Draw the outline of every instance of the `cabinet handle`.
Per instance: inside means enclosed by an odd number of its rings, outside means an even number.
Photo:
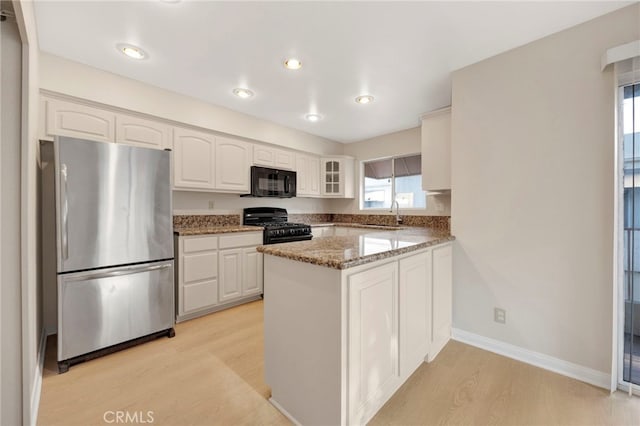
[[[60,171],[60,177],[62,181],[60,199],[61,197],[61,242],[62,256],[65,261],[69,258],[68,226],[68,213],[69,205],[68,207],[67,189],[68,173],[66,164],[61,164]]]

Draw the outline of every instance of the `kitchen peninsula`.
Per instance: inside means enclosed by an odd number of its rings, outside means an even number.
[[[321,237],[308,241],[257,247],[264,255],[265,378],[272,391],[271,402],[297,424],[365,424],[425,360],[431,361],[448,341],[451,327],[451,299],[452,237],[449,233],[425,228],[387,228],[373,227],[355,235]]]

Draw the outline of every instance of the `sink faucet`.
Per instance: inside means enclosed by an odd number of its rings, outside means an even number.
[[[392,208],[391,213],[393,210],[393,205],[394,203],[396,207],[396,224],[398,225],[402,223],[402,217],[400,216],[399,209],[399,202],[396,200],[395,199],[393,204],[392,203]]]

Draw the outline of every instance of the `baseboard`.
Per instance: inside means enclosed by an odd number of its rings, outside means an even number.
[[[627,383],[620,383],[617,385],[617,389],[626,393],[630,392],[629,391],[629,386],[631,386]],[[635,384],[632,388],[632,394],[636,396],[640,396],[640,386],[636,385]]]
[[[426,361],[430,363],[434,360],[444,347],[445,347],[449,340],[449,338],[448,338],[435,342],[433,342],[429,350],[429,353],[427,354]]]
[[[463,330],[453,328],[452,331],[452,338],[458,341],[526,363],[547,370],[569,377],[591,384],[595,386],[610,390],[611,378],[609,374],[530,350]]]
[[[34,379],[32,386],[32,390],[30,402],[30,425],[35,426],[37,422],[38,411],[41,394],[42,380],[43,376],[46,347],[47,331],[43,328],[40,339],[38,349],[38,357]]]
[[[301,426],[301,423],[299,422],[286,410],[275,400],[274,400],[272,396],[268,401],[286,417],[295,425],[297,426]]]
[[[247,303],[262,299],[262,294],[250,296],[229,302],[209,308],[205,309],[195,312],[180,316],[178,315],[176,319],[176,323],[179,323],[193,319],[216,312],[238,306]]]

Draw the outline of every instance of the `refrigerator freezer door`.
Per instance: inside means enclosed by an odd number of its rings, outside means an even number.
[[[173,258],[173,241],[170,152],[109,143],[95,142],[59,136],[56,140],[56,169],[58,238],[58,272],[67,272]]]
[[[113,345],[173,327],[174,323],[174,310],[173,261],[164,261],[132,266],[124,268],[111,268],[98,271],[64,274],[58,276],[58,361],[65,360]]]

